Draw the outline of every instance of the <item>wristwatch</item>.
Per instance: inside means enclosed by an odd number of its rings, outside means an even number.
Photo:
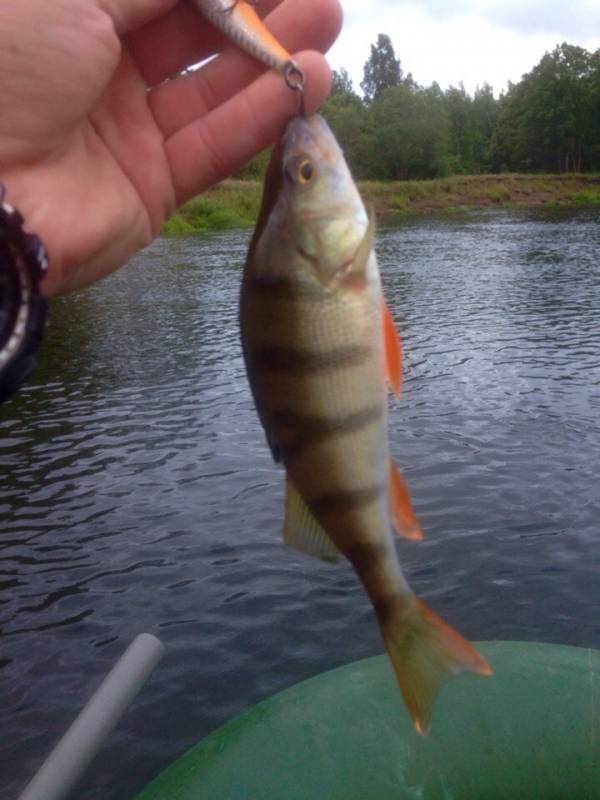
[[[23,218],[17,210],[4,201],[5,191],[0,182],[0,403],[10,397],[33,372],[36,362],[36,354],[45,331],[47,304],[39,291],[40,281],[47,269],[47,254],[38,236],[23,231]]]

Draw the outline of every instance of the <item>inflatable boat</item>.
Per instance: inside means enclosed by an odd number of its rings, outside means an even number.
[[[267,699],[217,730],[174,762],[139,794],[135,800],[418,800],[542,800],[600,800],[600,651],[558,645],[497,641],[477,644],[496,672],[492,678],[461,677],[444,685],[436,700],[429,734],[422,738],[412,728],[386,655],[365,659],[314,677]]]

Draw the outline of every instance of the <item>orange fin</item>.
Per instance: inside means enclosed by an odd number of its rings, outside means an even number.
[[[389,496],[392,525],[398,535],[409,540],[421,540],[423,536],[422,531],[413,511],[409,491],[404,479],[393,461],[390,459],[388,468],[389,482]]]
[[[408,606],[401,604],[391,619],[382,622],[382,632],[406,706],[418,733],[425,735],[429,728],[432,705],[441,682],[466,671],[485,676],[493,675],[493,671],[487,662],[470,643],[447,624],[420,599],[414,596],[407,600]]]
[[[383,312],[382,316],[385,353],[386,376],[394,395],[399,395],[402,384],[402,349],[400,340],[387,304],[383,301],[382,306]]]

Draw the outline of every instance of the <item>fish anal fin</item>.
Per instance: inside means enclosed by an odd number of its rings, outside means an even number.
[[[398,612],[382,625],[383,636],[408,710],[418,733],[424,735],[428,732],[432,705],[438,690],[443,682],[463,672],[469,672],[483,676],[493,676],[493,671],[485,659],[471,644],[446,623],[419,598],[413,596],[407,599],[408,607],[399,607]]]
[[[398,396],[401,390],[402,384],[402,349],[401,342],[392,317],[387,304],[383,300],[382,307],[382,315],[385,358],[386,376],[394,395]]]
[[[286,487],[285,519],[284,528],[284,541],[288,546],[323,560],[332,561],[338,560],[340,555],[334,543],[311,512],[290,480],[288,479]]]
[[[391,519],[393,527],[397,534],[403,538],[410,540],[421,540],[423,536],[420,526],[414,514],[408,488],[403,477],[394,462],[390,458],[388,466],[388,489]]]

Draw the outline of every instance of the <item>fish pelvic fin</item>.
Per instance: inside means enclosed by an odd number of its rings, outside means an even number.
[[[420,540],[424,537],[421,528],[414,514],[408,488],[403,477],[394,462],[390,459],[388,467],[388,477],[390,512],[392,525],[396,533],[403,538],[415,541]]]
[[[489,676],[494,674],[488,663],[469,642],[447,624],[419,598],[413,596],[398,606],[398,610],[381,623],[383,636],[405,703],[417,732],[425,736],[429,729],[432,705],[439,688],[444,681],[463,672],[471,672],[478,675]]]

